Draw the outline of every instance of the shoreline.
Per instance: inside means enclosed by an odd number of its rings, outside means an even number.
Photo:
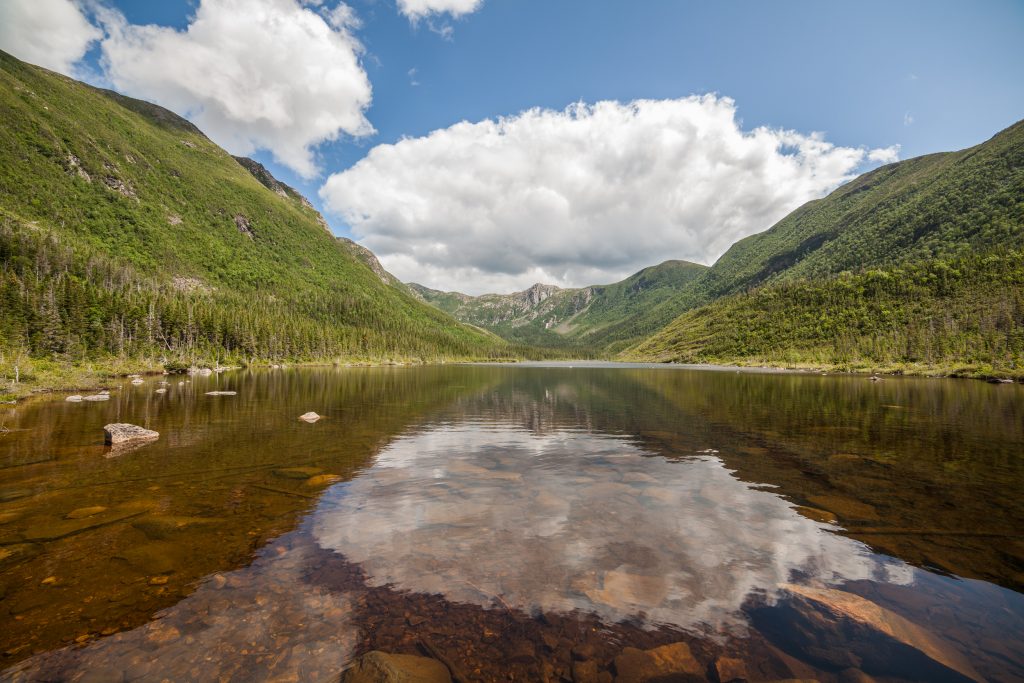
[[[27,399],[52,394],[83,392],[111,388],[114,383],[133,375],[146,377],[161,376],[190,375],[188,371],[168,371],[163,362],[147,359],[113,359],[82,363],[67,363],[45,359],[32,359],[25,364],[21,380],[16,384],[3,374],[4,383],[0,385],[0,405],[15,405]],[[448,359],[444,360],[400,359],[391,358],[386,360],[353,359],[329,361],[289,362],[284,363],[260,362],[247,365],[198,364],[192,367],[227,370],[254,369],[278,369],[304,367],[405,367],[425,365],[468,364],[482,362],[476,359]],[[516,364],[520,359],[488,360],[495,364]]]
[[[904,377],[981,380],[992,383],[1024,383],[1024,371],[1000,372],[969,366],[880,365],[851,367],[847,365],[803,363],[778,365],[752,362],[688,363],[611,359],[547,360],[509,359],[501,360],[463,359],[434,360],[412,359],[314,361],[285,363],[256,363],[245,366],[212,366],[220,371],[246,369],[278,369],[324,367],[407,367],[431,365],[470,365],[548,368],[580,368],[665,369],[776,374],[811,374],[857,376],[887,378]],[[189,372],[169,372],[159,362],[140,359],[135,361],[119,360],[81,364],[66,364],[43,360],[31,362],[45,367],[39,375],[33,374],[16,385],[10,384],[0,395],[0,404],[14,405],[30,398],[56,394],[92,391],[111,387],[117,381],[130,376],[185,375]]]
[[[907,366],[895,365],[852,368],[842,365],[802,364],[777,365],[761,363],[726,362],[684,363],[668,361],[618,360],[598,360],[589,359],[570,361],[519,361],[516,365],[541,368],[594,367],[629,368],[647,368],[652,369],[667,368],[716,372],[732,371],[756,374],[814,374],[859,377],[877,376],[881,379],[899,377],[945,379],[970,379],[996,383],[1024,383],[1024,370],[1007,373],[976,371],[969,367],[937,366]],[[481,363],[485,365],[497,365],[497,363]]]

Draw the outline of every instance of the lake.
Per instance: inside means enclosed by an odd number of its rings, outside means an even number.
[[[100,681],[218,680],[326,681],[368,650],[430,655],[447,663],[456,680],[587,681],[637,680],[1024,681],[1024,387],[963,380],[832,376],[588,363],[289,369],[148,378],[138,386],[123,380],[107,401],[72,403],[48,396],[0,410],[0,679]],[[134,447],[104,447],[103,425],[123,421],[159,431],[159,440]],[[324,416],[312,425],[296,418],[309,410]]]

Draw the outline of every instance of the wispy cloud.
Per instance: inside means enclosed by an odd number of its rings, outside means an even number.
[[[432,16],[443,15],[448,15],[452,17],[457,17],[474,12],[482,6],[484,0],[397,0],[397,5],[400,12],[413,21]]]

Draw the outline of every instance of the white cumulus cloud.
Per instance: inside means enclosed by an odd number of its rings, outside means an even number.
[[[404,15],[414,21],[433,15],[447,14],[456,17],[474,12],[483,4],[483,0],[397,0],[398,9]]]
[[[0,4],[0,48],[27,62],[70,75],[74,66],[85,54],[91,44],[102,36],[100,30],[88,21],[76,3],[71,0],[3,0]]]
[[[899,145],[895,145],[884,148],[879,148],[868,151],[867,158],[868,162],[883,164],[892,163],[899,160]]]
[[[537,280],[571,286],[612,282],[646,266],[674,257],[710,263],[740,238],[765,229],[804,202],[821,196],[852,177],[865,163],[895,160],[897,149],[873,150],[832,145],[820,134],[762,127],[744,131],[732,99],[706,94],[679,99],[576,104],[563,111],[533,109],[508,118],[461,123],[420,137],[378,146],[349,170],[332,175],[319,191],[328,209],[344,219],[363,244],[375,251],[390,270],[403,279],[472,293],[520,289]]]
[[[182,31],[156,25],[131,25],[113,11],[102,12],[107,35],[102,44],[103,66],[114,87],[135,97],[151,100],[189,117],[214,140],[236,154],[248,154],[259,148],[269,150],[279,162],[310,178],[318,172],[313,149],[320,143],[337,139],[341,135],[362,136],[374,132],[364,113],[371,100],[371,86],[360,60],[362,47],[349,30],[358,23],[347,5],[339,5],[324,16],[292,0],[201,0],[188,27]]]

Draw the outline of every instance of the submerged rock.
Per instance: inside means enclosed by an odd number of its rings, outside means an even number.
[[[838,524],[838,519],[835,514],[829,511],[809,506],[797,506],[793,509],[801,515],[816,522],[831,524]]]
[[[421,656],[392,654],[376,651],[371,651],[355,660],[350,667],[341,674],[340,683],[451,683],[451,678],[447,667],[437,660]]]
[[[83,401],[83,396],[79,395],[73,395],[66,397],[65,401],[72,402],[79,402]]]
[[[158,432],[127,423],[115,423],[104,426],[105,438],[106,445],[115,445],[131,441],[150,440],[156,439],[160,436]]]
[[[664,577],[634,574],[616,570],[604,572],[602,588],[594,586],[582,588],[582,592],[594,603],[605,604],[617,609],[627,610],[634,606],[660,604],[668,594],[669,586]]]
[[[34,543],[19,543],[0,547],[0,565],[8,560],[15,562],[22,561],[36,556],[43,550],[41,545]]]
[[[145,513],[145,509],[138,506],[126,505],[118,508],[112,509],[81,517],[60,519],[50,518],[39,518],[34,520],[20,532],[20,540],[36,543],[53,541],[104,526],[125,521]],[[9,539],[0,537],[0,542],[5,542]]]
[[[235,391],[210,391],[205,393],[209,396],[233,396],[238,393]]]
[[[317,467],[291,467],[289,468],[281,468],[273,470],[273,475],[288,479],[308,479],[323,472],[322,469]]]
[[[196,527],[207,526],[214,526],[222,524],[225,520],[218,518],[159,515],[148,515],[133,522],[132,526],[143,533],[151,540],[169,540],[179,533],[195,531]]]
[[[837,668],[857,668],[872,674],[913,677],[918,676],[928,680],[955,680],[957,674],[967,680],[980,681],[984,680],[971,663],[952,643],[903,617],[859,595],[835,589],[783,584],[781,588],[790,595],[789,609],[795,617],[783,640],[793,648],[806,650],[818,663]],[[799,635],[802,642],[792,640]]]
[[[310,477],[305,483],[305,485],[311,487],[319,487],[335,483],[341,479],[340,475],[330,474],[320,474]]]
[[[738,659],[722,656],[715,661],[715,671],[721,683],[730,683],[733,681],[746,681],[748,676],[744,662]]]
[[[318,421],[322,417],[316,413],[311,411],[302,415],[297,419],[307,422],[312,423]]]
[[[109,400],[110,396],[108,393],[101,393],[93,395],[86,396],[81,400],[88,401],[104,401]]]
[[[825,513],[832,513],[837,517],[845,521],[859,520],[864,521],[877,521],[879,516],[874,506],[842,495],[808,495],[807,500],[816,508]]]
[[[137,378],[131,380],[132,385],[139,385],[144,383],[143,379],[137,377]]]
[[[118,553],[114,557],[125,561],[134,568],[142,573],[149,575],[159,575],[170,574],[187,563],[190,552],[188,545],[164,541],[151,541],[135,545]]]
[[[600,683],[600,677],[598,663],[592,660],[582,661],[572,661],[571,669],[572,679],[574,683]]]
[[[92,506],[75,509],[66,514],[64,518],[68,520],[84,519],[106,511],[108,509],[103,506]]]
[[[704,669],[692,654],[688,645],[683,641],[647,650],[642,650],[630,647],[625,648],[621,654],[615,658],[616,681],[624,683],[638,683],[654,680],[686,680],[691,677],[695,680],[704,680]]]

